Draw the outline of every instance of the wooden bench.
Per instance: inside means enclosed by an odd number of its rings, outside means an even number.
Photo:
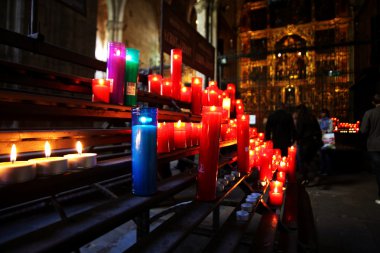
[[[146,215],[149,210],[170,199],[176,194],[194,184],[196,175],[184,173],[159,182],[158,193],[150,197],[138,197],[130,195],[131,181],[131,162],[130,149],[131,129],[129,124],[131,117],[131,107],[91,102],[91,78],[74,76],[0,60],[0,111],[1,117],[0,144],[0,161],[8,161],[11,144],[16,144],[18,151],[18,161],[43,156],[44,142],[49,141],[53,150],[52,155],[60,156],[74,151],[75,142],[79,140],[83,143],[85,152],[96,152],[98,156],[98,164],[94,168],[76,171],[69,171],[60,175],[39,177],[32,181],[10,185],[0,186],[0,221],[4,216],[7,224],[16,223],[15,227],[21,227],[17,218],[21,217],[20,222],[31,213],[43,211],[38,217],[45,222],[35,227],[26,224],[22,230],[0,239],[0,251],[15,251],[24,252],[29,248],[37,252],[50,251],[69,251],[74,250],[129,220],[136,220],[138,238],[145,234],[150,222]],[[0,43],[16,47],[97,70],[105,71],[106,64],[22,35],[0,29]],[[168,98],[138,91],[138,102],[159,108],[158,121],[182,121],[200,122],[201,116],[189,113],[190,104]],[[102,200],[81,210],[68,213],[63,204],[74,199],[84,200],[95,192],[105,196]],[[199,148],[194,147],[158,155],[158,163],[162,164],[182,158],[198,154]],[[220,166],[224,166],[232,162],[236,162],[236,155],[232,155],[230,159],[222,160]],[[237,141],[227,141],[220,144],[221,149],[234,146]],[[6,234],[11,227],[5,226],[0,227],[0,234]],[[52,213],[56,213],[57,217],[51,220]],[[49,213],[45,214],[48,205]]]

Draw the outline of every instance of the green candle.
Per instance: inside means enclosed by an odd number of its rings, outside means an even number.
[[[124,98],[125,102],[125,105],[134,106],[137,104],[137,82],[139,63],[139,54],[140,54],[139,50],[132,48],[127,48],[126,53],[126,60],[125,81],[125,94]]]

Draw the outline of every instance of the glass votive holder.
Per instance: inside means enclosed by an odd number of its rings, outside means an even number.
[[[243,210],[240,210],[236,212],[236,217],[237,221],[248,221],[249,217],[249,213],[247,211]]]

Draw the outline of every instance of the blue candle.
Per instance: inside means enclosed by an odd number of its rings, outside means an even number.
[[[154,194],[157,189],[156,179],[157,173],[157,145],[156,147],[157,139],[157,108],[134,108],[132,111],[132,190],[133,194],[141,196],[148,196]]]

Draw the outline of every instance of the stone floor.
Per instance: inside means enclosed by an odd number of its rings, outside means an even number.
[[[366,171],[353,172],[345,173],[341,171],[340,172],[328,177],[326,182],[318,186],[306,188],[310,197],[317,229],[318,233],[319,248],[319,252],[324,253],[334,252],[347,253],[355,252],[366,253],[371,253],[380,252],[380,205],[375,204],[377,189],[375,175]]]

